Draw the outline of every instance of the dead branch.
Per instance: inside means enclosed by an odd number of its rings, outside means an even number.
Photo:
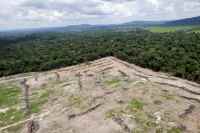
[[[78,117],[84,115],[93,111],[104,104],[101,103],[99,104],[98,104],[90,108],[83,112],[76,114],[72,114],[68,116],[68,119],[75,119],[73,118]]]
[[[24,107],[22,108],[24,109],[26,114],[28,114],[30,112],[30,108],[29,95],[29,89],[30,87],[27,83],[27,79],[24,79],[21,83],[22,88],[23,92],[23,99],[22,97],[23,101],[24,106],[23,104]]]
[[[55,72],[57,82],[58,81],[60,80],[60,74],[57,72]]]
[[[183,118],[187,116],[187,115],[192,113],[195,108],[195,106],[193,105],[191,105],[184,111],[185,112],[178,116],[182,118]]]
[[[200,103],[200,99],[188,97],[184,96],[179,96],[188,100],[194,101]]]
[[[79,73],[75,75],[78,77],[78,81],[79,89],[82,90],[82,83],[81,76],[82,76],[80,72]]]
[[[193,91],[185,87],[183,87],[171,84],[167,83],[159,82],[155,81],[157,82],[154,82],[162,85],[165,85],[177,88],[181,89],[188,92],[196,95],[200,95],[200,93],[198,92]]]

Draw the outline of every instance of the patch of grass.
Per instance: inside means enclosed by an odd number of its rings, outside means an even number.
[[[192,30],[192,32],[199,33],[200,33],[200,29],[194,29],[196,30]]]
[[[42,105],[46,103],[48,100],[49,96],[51,92],[50,90],[45,90],[40,92],[37,94],[33,94],[35,95],[39,95],[37,96],[36,97],[33,101],[32,103],[31,101],[31,110],[30,108],[32,114],[33,113],[38,113],[40,110]]]
[[[23,119],[24,117],[24,113],[22,111],[15,109],[9,109],[8,111],[4,113],[0,113],[0,127],[5,126],[9,124],[12,124]]]
[[[73,95],[69,97],[68,101],[71,103],[80,105],[82,102],[82,97],[80,96]]]
[[[87,108],[88,108],[90,103],[88,101],[88,97],[84,97],[80,95],[73,95],[68,98],[68,101],[71,105],[72,103],[74,108],[75,107],[77,109],[82,109],[80,110]]]
[[[134,115],[134,118],[136,123],[136,127],[133,131],[133,133],[146,133],[157,127],[157,124],[155,123],[155,119],[151,116],[147,114],[143,111],[138,111],[140,112],[136,112],[132,115]]]
[[[39,104],[40,106],[40,104],[36,102],[34,103],[32,103],[31,106],[30,112],[33,113],[38,113],[40,110]]]
[[[107,117],[105,118],[113,118],[115,116],[120,116],[125,113],[121,108],[114,108],[116,109],[112,109],[106,112],[105,116]]]
[[[136,112],[135,115],[135,119],[138,124],[139,124],[142,129],[147,130],[147,129],[156,127],[157,125],[155,122],[154,118],[142,111],[138,112]]]
[[[151,129],[154,129],[157,125],[155,121],[156,121],[154,117],[151,115],[147,113],[143,110],[144,106],[144,103],[142,101],[135,99],[134,99],[130,101],[127,107],[128,107],[128,110],[132,112],[129,112],[129,114],[133,115],[133,117],[137,124],[137,126],[136,130],[133,131],[135,132],[146,132]]]
[[[1,83],[0,88],[0,108],[7,108],[8,110],[0,113],[0,127],[15,123],[16,122],[22,120],[24,117],[24,113],[20,110],[17,109],[18,105],[19,107],[20,101],[21,92],[20,88],[17,87],[12,85],[2,85]]]
[[[163,133],[164,131],[165,130],[161,127],[160,127],[156,129],[156,133]]]
[[[144,105],[145,104],[141,101],[134,99],[130,101],[128,105],[128,108],[131,110],[142,110]]]
[[[106,83],[108,85],[115,85],[119,83],[121,81],[118,79],[114,79],[110,80],[107,80]]]
[[[9,109],[5,112],[1,112],[0,115],[0,127],[6,126],[17,122],[29,117],[30,114],[39,112],[40,111],[43,104],[47,102],[51,91],[44,89],[43,90],[33,94],[31,97],[30,106],[31,106],[29,115],[26,115],[23,110],[19,109],[21,101],[20,100],[21,92],[20,88],[13,86],[4,85],[0,86],[0,108],[7,108]],[[17,130],[16,131],[14,127],[9,129],[6,131],[15,133],[18,131],[20,132],[21,127],[16,127]]]
[[[175,127],[173,127],[173,128],[167,131],[167,133],[181,133],[182,131],[182,129]]]
[[[144,130],[140,129],[135,129],[131,132],[134,133],[144,133]]]
[[[171,94],[166,93],[161,96],[163,97],[167,100],[174,100],[175,98],[175,96]]]
[[[21,94],[20,88],[19,88],[15,86],[6,86],[2,85],[4,86],[0,86],[0,108],[3,108],[12,106],[18,104],[20,99],[19,100],[20,92]]]

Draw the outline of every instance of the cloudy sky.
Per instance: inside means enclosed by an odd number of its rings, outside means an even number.
[[[106,24],[121,23],[130,21],[141,20],[166,20],[183,18],[196,16],[200,15],[200,0],[0,0],[0,30],[8,29],[25,28],[57,26],[73,25],[78,24]]]

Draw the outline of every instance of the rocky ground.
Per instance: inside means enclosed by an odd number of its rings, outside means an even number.
[[[200,133],[200,85],[189,81],[173,77],[167,74],[154,72],[150,70],[141,68],[132,64],[127,63],[112,57],[108,57],[99,60],[61,69],[40,73],[31,73],[1,78],[0,83],[0,132],[5,133],[81,133]],[[29,111],[25,115],[24,104],[24,85],[21,83],[24,82],[29,90]]]

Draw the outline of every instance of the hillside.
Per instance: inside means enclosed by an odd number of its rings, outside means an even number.
[[[200,24],[200,18],[199,16],[197,17],[189,18],[177,20],[167,21],[164,22],[159,24],[156,24],[148,26],[147,27],[146,29],[151,31],[152,32],[156,32],[160,33],[171,32],[181,31],[188,32],[197,32],[195,33],[199,32]]]
[[[196,17],[188,18],[183,19],[166,21],[162,20],[164,21],[133,21],[120,24],[116,24],[92,25],[88,24],[72,25],[59,27],[45,28],[26,29],[18,30],[4,31],[0,31],[0,37],[11,36],[15,37],[18,36],[24,36],[29,35],[35,33],[41,33],[54,32],[58,33],[75,32],[84,32],[93,31],[104,30],[123,31],[128,31],[133,30],[137,28],[142,28],[149,29],[150,27],[150,32],[152,27],[158,28],[162,28],[166,31],[163,32],[169,32],[173,31],[193,29],[195,32],[195,29],[200,27],[200,16]],[[168,28],[170,29],[171,28],[173,30],[167,30]],[[151,30],[154,31],[156,30]]]
[[[163,25],[169,26],[184,25],[200,25],[200,16],[196,16],[198,17],[187,18],[178,20],[170,21],[167,22]]]
[[[17,75],[6,77],[0,79],[0,95],[2,95],[0,101],[0,132],[5,133],[25,133],[29,132],[34,133],[90,133],[95,131],[95,133],[133,133],[137,132],[146,133],[198,133],[200,129],[200,85],[192,82],[170,76],[167,74],[155,72],[150,70],[141,68],[135,65],[125,62],[113,57],[108,57],[94,61],[70,67],[39,73],[30,73]],[[24,87],[29,89],[28,93],[30,102],[28,107],[29,113],[25,115],[22,110],[22,106],[24,110],[23,88]],[[12,100],[8,97],[12,95]]]

